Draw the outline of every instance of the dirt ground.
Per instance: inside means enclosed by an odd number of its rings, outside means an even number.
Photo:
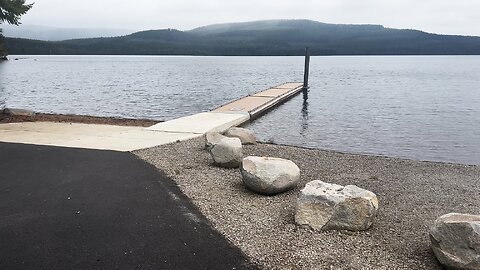
[[[113,125],[124,126],[136,126],[149,127],[161,121],[145,119],[127,119],[123,118],[103,117],[90,116],[78,115],[66,115],[52,114],[38,113],[32,116],[14,116],[6,114],[0,113],[0,123],[28,122],[42,121],[45,122],[69,122],[74,123],[97,124]]]

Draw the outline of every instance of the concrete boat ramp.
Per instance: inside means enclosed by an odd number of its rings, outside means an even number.
[[[0,124],[0,141],[4,142],[79,148],[124,151],[131,151],[190,139],[201,136],[207,132],[215,131],[222,132],[231,127],[240,125],[257,117],[292,97],[303,89],[303,83],[286,83],[233,101],[213,110],[160,123],[147,128],[141,127],[70,123],[44,122],[28,122]]]

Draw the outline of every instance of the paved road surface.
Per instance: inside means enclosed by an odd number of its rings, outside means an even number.
[[[0,143],[0,269],[253,269],[239,249],[230,245],[220,234],[213,230],[206,220],[181,193],[174,183],[151,166],[129,153],[16,144]]]

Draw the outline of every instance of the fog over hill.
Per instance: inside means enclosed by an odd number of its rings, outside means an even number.
[[[102,28],[70,28],[54,27],[34,25],[24,25],[22,24],[18,26],[5,24],[0,26],[3,28],[5,36],[10,37],[39,40],[50,41],[59,41],[63,40],[84,38],[105,37],[111,37],[129,34],[134,32],[133,30]]]
[[[182,31],[171,29],[151,30],[138,32],[128,35],[106,38],[77,39],[53,42],[12,38],[5,40],[10,54],[63,54],[124,55],[302,55],[306,46],[310,47],[313,55],[468,55],[480,55],[480,37],[457,36],[432,34],[416,30],[394,29],[386,28],[380,25],[362,25],[330,24],[306,20],[269,20],[250,22],[210,25],[197,28],[187,31]]]

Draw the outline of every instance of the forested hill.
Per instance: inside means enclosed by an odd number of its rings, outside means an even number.
[[[47,54],[110,55],[302,55],[306,46],[310,47],[313,55],[480,55],[480,37],[457,36],[432,34],[414,30],[389,29],[379,25],[351,25],[329,24],[305,20],[272,20],[243,23],[223,24],[200,27],[189,31],[181,31],[169,29],[144,31],[117,37],[80,39],[52,42],[14,38],[6,38],[6,45],[10,54]]]

